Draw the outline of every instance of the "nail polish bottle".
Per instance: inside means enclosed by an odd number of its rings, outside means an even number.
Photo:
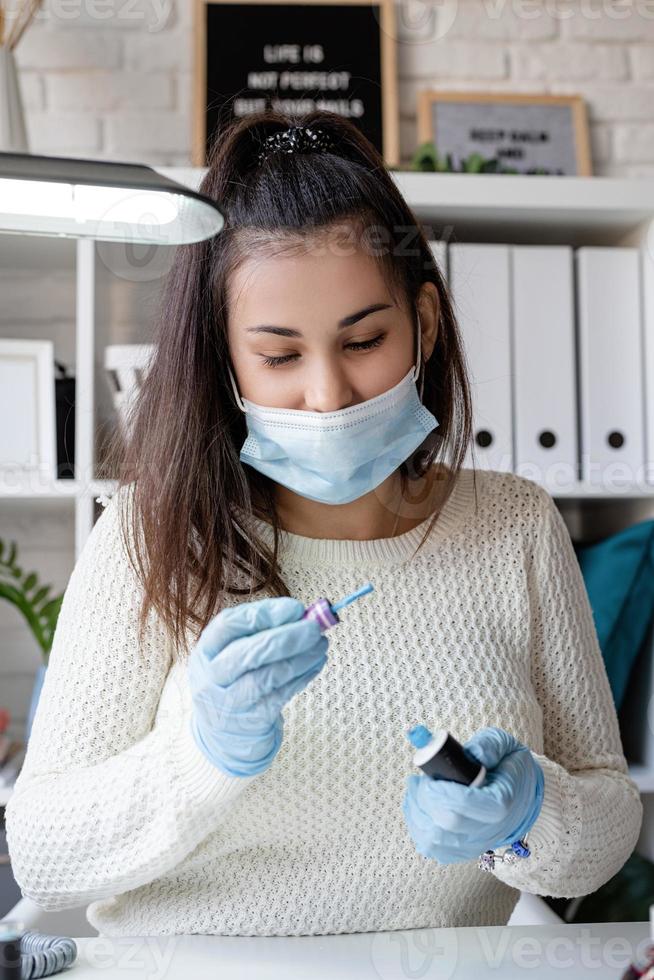
[[[301,619],[311,619],[316,620],[319,624],[322,632],[340,623],[340,619],[338,615],[338,611],[364,595],[374,590],[373,586],[369,581],[358,590],[335,603],[332,604],[328,599],[321,597],[308,606]]]

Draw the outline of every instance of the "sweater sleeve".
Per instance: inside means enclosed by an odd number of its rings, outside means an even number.
[[[531,675],[543,718],[543,753],[532,753],[544,770],[544,798],[541,810],[527,837],[532,855],[509,864],[497,860],[493,873],[504,882],[529,893],[568,898],[592,893],[618,872],[636,846],[641,826],[643,809],[638,788],[630,777],[621,742],[616,711],[581,570],[565,523],[550,494],[537,486],[542,508],[528,581],[531,609]]]
[[[24,760],[6,809],[6,832],[13,873],[23,895],[48,910],[79,906],[136,888],[171,870],[219,825],[231,803],[255,777],[230,777],[212,765],[197,748],[190,730],[190,695],[183,696],[184,684],[169,684],[165,708],[158,703],[171,666],[171,643],[159,617],[150,610],[143,642],[137,642],[137,619],[142,593],[121,538],[119,506],[129,488],[121,488],[98,518],[76,562],[64,594],[45,677]]]

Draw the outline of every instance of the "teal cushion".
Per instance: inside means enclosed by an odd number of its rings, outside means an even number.
[[[617,709],[621,705],[631,670],[654,616],[654,520],[647,520],[635,524],[605,539],[588,546],[574,545],[586,586],[609,681]]]

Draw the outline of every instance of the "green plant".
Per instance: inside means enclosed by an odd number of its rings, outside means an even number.
[[[438,153],[436,146],[433,142],[428,141],[419,145],[410,162],[409,169],[414,171],[431,172],[455,172],[516,174],[520,172],[514,168],[503,167],[497,158],[484,158],[480,153],[472,153],[467,157],[460,160],[458,166],[454,163],[451,152],[443,156]],[[549,173],[545,168],[531,168],[528,173]]]
[[[48,598],[52,585],[39,586],[38,577],[35,572],[24,573],[22,568],[17,563],[17,549],[15,541],[11,541],[7,555],[5,554],[6,542],[0,538],[0,597],[5,598],[16,606],[25,618],[42,652],[44,663],[47,665],[59,613],[64,594]]]

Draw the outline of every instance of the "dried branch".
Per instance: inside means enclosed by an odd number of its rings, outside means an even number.
[[[32,21],[38,9],[41,5],[42,0],[21,0],[17,15],[8,34],[6,42],[10,50],[13,50],[19,42],[28,26]],[[0,0],[0,6],[3,6],[4,0]],[[4,10],[2,10],[2,19],[4,22]]]

